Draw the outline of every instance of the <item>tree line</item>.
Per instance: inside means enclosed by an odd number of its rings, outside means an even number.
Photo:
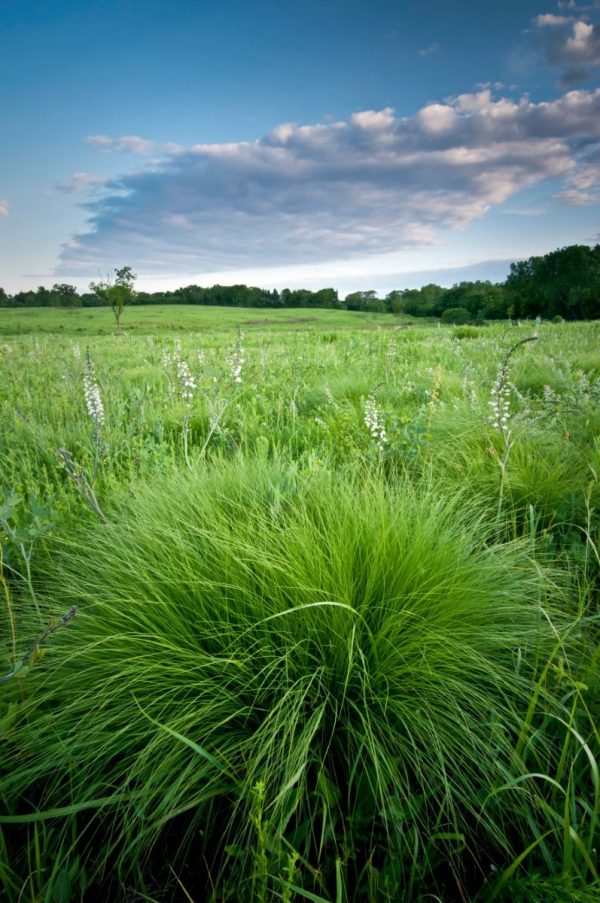
[[[439,317],[449,322],[464,323],[495,319],[541,317],[545,319],[562,318],[569,320],[600,318],[600,245],[573,245],[511,264],[509,273],[503,284],[484,281],[464,281],[447,288],[432,283],[417,289],[396,289],[381,298],[372,290],[351,292],[342,299],[334,288],[270,290],[244,285],[202,287],[191,285],[170,291],[133,293],[130,303],[137,305],[189,304],[279,309],[284,308],[322,308],[377,312],[404,313],[419,317]],[[25,291],[10,295],[0,288],[0,307],[11,308],[35,307],[66,308],[111,306],[110,298],[92,283],[90,292],[79,294],[74,286],[64,283],[55,283],[50,290],[42,286],[35,291]],[[131,271],[127,266],[115,273]]]

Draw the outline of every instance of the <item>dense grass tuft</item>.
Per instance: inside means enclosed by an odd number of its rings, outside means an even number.
[[[491,860],[503,868],[527,835],[528,826],[502,790],[502,809],[494,803],[493,789],[507,786],[515,774],[515,744],[536,687],[535,665],[556,642],[556,618],[545,597],[550,582],[542,567],[530,560],[526,543],[488,544],[486,520],[473,503],[463,504],[459,492],[445,498],[428,483],[386,485],[377,472],[352,479],[315,468],[299,476],[294,466],[239,461],[146,482],[116,525],[92,524],[73,541],[64,541],[45,602],[52,611],[75,604],[81,609],[71,628],[58,634],[44,661],[28,676],[28,691],[10,748],[16,766],[3,778],[3,795],[26,822],[38,810],[55,814],[54,825],[69,825],[72,848],[98,886],[166,887],[156,862],[171,863],[201,900],[214,891],[214,899],[261,899],[269,882],[281,881],[292,852],[300,857],[287,883],[330,898],[343,891],[356,900],[412,899],[424,879],[451,899],[459,883],[480,885]],[[561,599],[556,587],[551,587],[555,607]]]

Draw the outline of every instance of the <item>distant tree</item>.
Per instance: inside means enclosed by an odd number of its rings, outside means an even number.
[[[313,306],[321,308],[334,309],[340,309],[342,305],[337,292],[334,288],[323,288],[313,293],[314,303],[313,301]]]
[[[385,299],[385,306],[387,311],[395,314],[399,314],[404,312],[406,301],[404,292],[399,290],[393,290],[388,293]]]
[[[57,299],[53,298],[52,292],[48,289],[40,285],[37,289],[35,296],[35,305],[41,307],[47,307],[56,306],[58,303]]]
[[[206,296],[208,290],[202,287],[195,285],[190,285],[185,287],[177,289],[174,292],[176,303],[181,303],[201,305],[207,304]]]
[[[98,283],[91,282],[88,288],[100,299],[110,306],[116,319],[117,331],[121,332],[120,321],[124,308],[133,302],[135,297],[134,282],[137,277],[129,266],[114,269],[115,276],[113,281],[109,273],[106,280]]]
[[[301,308],[310,307],[313,296],[314,293],[306,289],[298,289],[292,290],[284,288],[280,294],[281,306],[287,308]]]
[[[14,307],[32,307],[36,306],[36,294],[32,291],[23,291],[13,294],[11,306]]]
[[[53,285],[52,289],[50,293],[52,306],[67,307],[74,307],[81,306],[81,300],[78,295],[76,287],[69,284],[60,284],[58,283]],[[41,291],[46,292],[41,286],[38,290],[38,295]]]
[[[379,305],[379,300],[375,290],[364,290],[362,291],[356,291],[347,295],[345,299],[345,305],[348,310],[360,311],[378,309]]]
[[[404,309],[406,313],[415,316],[439,316],[442,311],[441,300],[447,290],[440,286],[435,284],[428,284],[419,289],[415,289],[407,290],[403,293],[405,301],[405,305]]]
[[[282,305],[282,301],[279,293],[277,289],[273,289],[270,295],[271,298],[270,307],[275,308],[280,308]]]
[[[10,298],[7,294],[3,288],[0,288],[0,307],[7,307],[11,306],[11,302]]]
[[[478,319],[506,319],[508,315],[509,299],[504,284],[490,284],[487,292],[484,297],[482,310],[478,312]]]

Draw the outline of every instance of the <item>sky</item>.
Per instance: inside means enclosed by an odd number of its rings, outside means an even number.
[[[571,244],[600,242],[600,1],[503,0],[126,0],[0,0],[0,285],[9,293],[67,281],[82,290],[119,266],[133,266],[138,288],[151,291],[195,283],[201,285],[245,283],[267,288],[296,287],[388,291],[435,282],[446,286],[465,279],[504,280],[511,262]]]

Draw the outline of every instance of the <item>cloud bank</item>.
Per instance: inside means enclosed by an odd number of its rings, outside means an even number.
[[[103,195],[87,203],[89,229],[63,246],[61,271],[73,275],[124,262],[147,272],[204,272],[248,266],[273,266],[349,259],[357,255],[380,254],[436,245],[443,230],[461,230],[520,190],[546,180],[560,180],[563,203],[585,204],[595,199],[600,143],[600,91],[571,91],[551,102],[534,103],[527,99],[494,98],[489,88],[425,106],[410,117],[398,117],[391,108],[358,112],[343,121],[311,125],[282,124],[257,141],[225,144],[199,145],[186,149],[173,145],[159,145],[136,136],[94,139],[103,149],[123,150],[126,144],[148,155],[161,151],[162,157],[148,161],[142,169],[106,183]]]
[[[8,201],[4,199],[0,199],[0,217],[4,217],[9,215],[9,205]]]

